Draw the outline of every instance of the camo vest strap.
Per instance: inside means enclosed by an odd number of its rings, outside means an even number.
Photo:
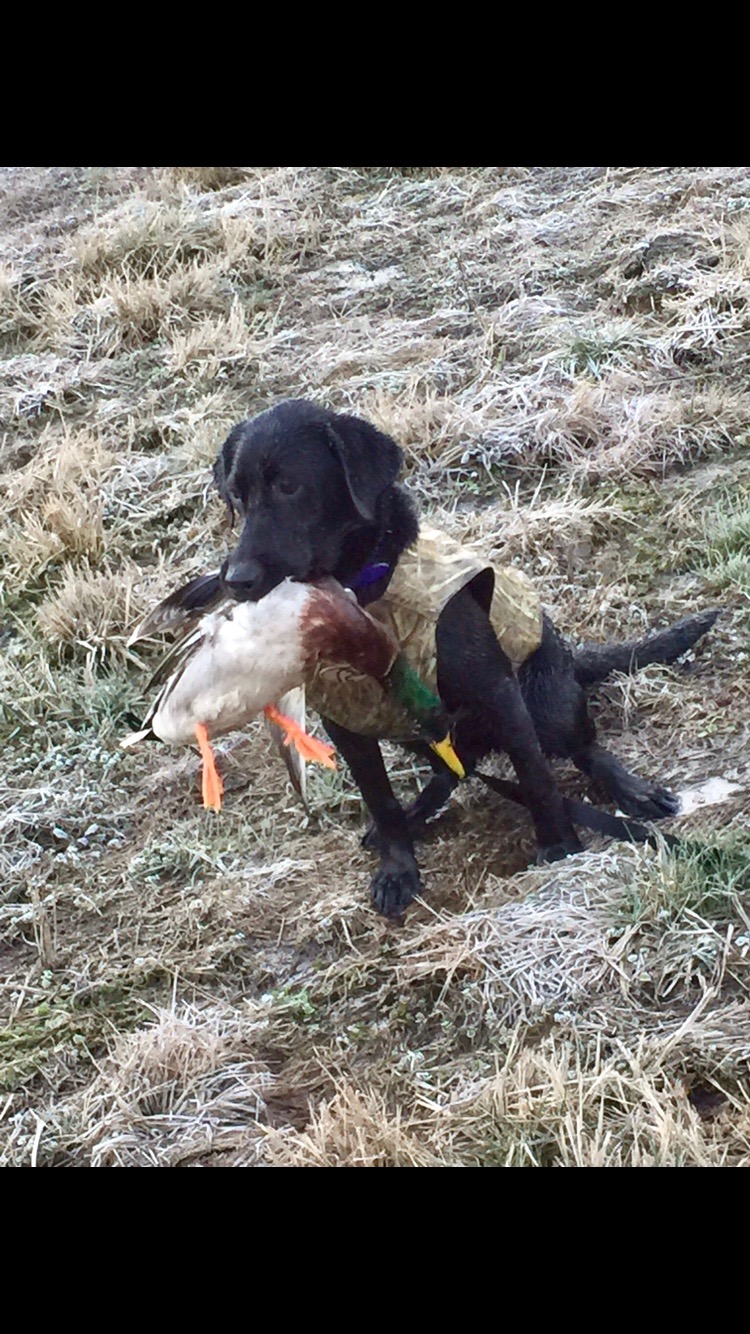
[[[436,626],[439,615],[450,599],[463,588],[468,588],[489,616],[504,652],[518,666],[541,644],[542,622],[540,598],[530,580],[515,568],[492,566],[436,528],[422,527],[417,542],[402,555],[383,598],[369,606],[367,611],[390,627],[409,663],[427,685],[436,690]],[[351,731],[381,739],[407,740],[415,736],[413,719],[371,678],[352,674],[350,669],[335,665],[320,666],[306,688],[308,707]]]

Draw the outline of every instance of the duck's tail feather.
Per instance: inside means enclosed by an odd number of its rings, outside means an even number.
[[[144,740],[152,738],[155,735],[150,726],[145,726],[137,731],[129,734],[121,740],[119,744],[121,749],[129,749],[134,747]]]

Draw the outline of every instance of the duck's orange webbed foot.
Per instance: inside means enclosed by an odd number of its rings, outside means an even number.
[[[304,760],[316,762],[330,769],[337,769],[334,747],[309,735],[292,719],[277,710],[274,706],[270,705],[263,710],[266,717],[284,732],[284,745],[293,744]]]
[[[195,728],[195,735],[201,754],[203,763],[202,776],[202,794],[204,807],[217,812],[221,810],[223,791],[223,781],[217,770],[214,753],[210,744],[206,727],[202,724],[197,724]]]

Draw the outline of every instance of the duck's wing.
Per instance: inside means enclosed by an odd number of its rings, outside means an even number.
[[[147,695],[156,684],[164,683],[154,699],[139,729],[125,737],[119,744],[124,750],[154,736],[151,723],[155,715],[179,677],[183,665],[204,640],[206,632],[204,617],[226,599],[221,590],[220,575],[200,576],[168,596],[135,628],[128,641],[129,646],[153,634],[169,630],[182,632],[180,637],[160,661],[145,687]]]
[[[204,641],[208,632],[208,623],[202,617],[191,631],[178,640],[161,659],[146,685],[144,693],[148,693],[154,686],[166,680],[167,684],[160,693],[149,716],[153,716],[159,703],[164,700],[173,682],[178,680],[183,667],[194,651],[198,649]]]
[[[285,744],[285,734],[279,726],[266,717],[266,726],[277,750],[283,759],[293,786],[307,809],[306,783],[306,771],[307,763],[299,753],[296,747]],[[306,730],[306,699],[304,685],[288,692],[276,702],[276,707],[300,726],[302,730]]]
[[[198,576],[166,597],[139,623],[127,641],[128,648],[150,635],[181,630],[187,632],[198,618],[217,607],[225,598],[219,573]]]
[[[154,735],[151,725],[153,719],[180,678],[183,667],[195,651],[203,644],[208,630],[207,621],[203,617],[192,631],[177,641],[159,663],[146,685],[144,693],[148,694],[154,686],[163,683],[152,702],[139,730],[130,734],[120,742],[121,748],[127,749]]]

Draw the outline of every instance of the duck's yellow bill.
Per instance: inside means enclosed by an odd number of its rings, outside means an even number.
[[[465,778],[465,770],[452,745],[449,735],[439,742],[431,742],[431,747],[440,757],[447,766],[461,779]]]

